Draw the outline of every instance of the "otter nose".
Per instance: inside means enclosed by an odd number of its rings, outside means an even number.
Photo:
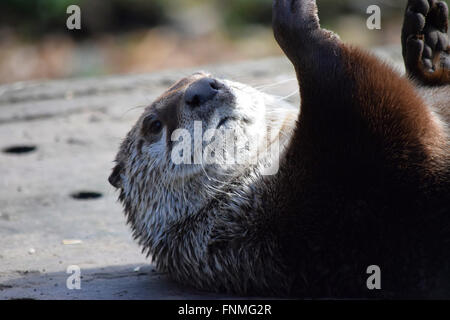
[[[216,95],[218,91],[218,84],[216,80],[211,78],[203,78],[191,84],[188,88],[185,93],[185,102],[192,107],[196,107],[201,105],[212,99]]]

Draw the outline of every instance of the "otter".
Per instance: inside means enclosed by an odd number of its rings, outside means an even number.
[[[273,5],[273,27],[276,40],[295,68],[301,97],[300,110],[248,86],[200,72],[179,81],[147,108],[121,144],[109,182],[120,191],[119,197],[135,238],[160,269],[178,282],[204,290],[245,295],[314,298],[411,298],[450,297],[450,49],[448,41],[448,7],[444,1],[428,0],[408,0],[402,33],[403,55],[408,75],[402,76],[367,52],[343,43],[337,35],[320,27],[315,0],[274,0]],[[211,141],[223,142],[226,131],[233,131],[233,149],[244,155],[240,161],[228,161],[233,153],[225,147],[211,148]],[[382,283],[380,291],[367,286],[369,266],[379,266]],[[216,161],[206,161],[208,153]]]

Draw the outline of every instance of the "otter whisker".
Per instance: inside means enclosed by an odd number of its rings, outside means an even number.
[[[185,194],[185,184],[184,177],[182,174],[182,192],[183,198],[186,203],[188,202]]]
[[[290,79],[281,80],[275,83],[270,83],[270,84],[253,87],[257,90],[263,91],[262,90],[264,89],[273,87],[278,86],[282,84],[288,83],[289,82],[296,81],[296,78],[288,78]]]
[[[274,97],[278,98],[273,102],[278,102],[286,100],[293,96],[294,96],[300,92],[297,90],[296,90],[291,93],[285,96],[275,96],[274,94]]]
[[[127,110],[122,114],[121,113],[120,118],[123,118],[127,113],[132,111],[135,110],[147,107],[144,105],[138,105],[140,106],[136,106],[131,108]]]

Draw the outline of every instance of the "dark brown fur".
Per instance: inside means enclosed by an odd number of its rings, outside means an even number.
[[[294,292],[303,296],[382,297],[413,297],[449,294],[450,230],[449,194],[450,188],[448,136],[433,121],[430,111],[411,83],[365,52],[342,44],[325,31],[318,29],[311,16],[316,17],[311,1],[279,0],[274,3],[274,21],[275,35],[281,46],[296,68],[302,99],[302,109],[297,128],[279,178],[268,193],[268,210],[276,213],[273,223],[286,263],[297,276]],[[383,273],[383,290],[370,293],[365,284],[367,277],[366,268],[371,265],[379,265]],[[311,20],[312,30],[300,21]],[[299,13],[306,12],[309,18],[303,18]]]

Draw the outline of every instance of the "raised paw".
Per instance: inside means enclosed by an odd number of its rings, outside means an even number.
[[[444,1],[430,0],[409,0],[407,5],[402,33],[402,37],[403,55],[408,75],[428,85],[442,85],[450,83],[450,47],[447,33],[448,29],[448,6]]]
[[[315,0],[273,0],[273,23],[274,35],[280,46],[286,54],[294,63],[300,59],[309,51],[325,40],[335,41],[338,38],[330,32],[320,28],[317,6]]]

